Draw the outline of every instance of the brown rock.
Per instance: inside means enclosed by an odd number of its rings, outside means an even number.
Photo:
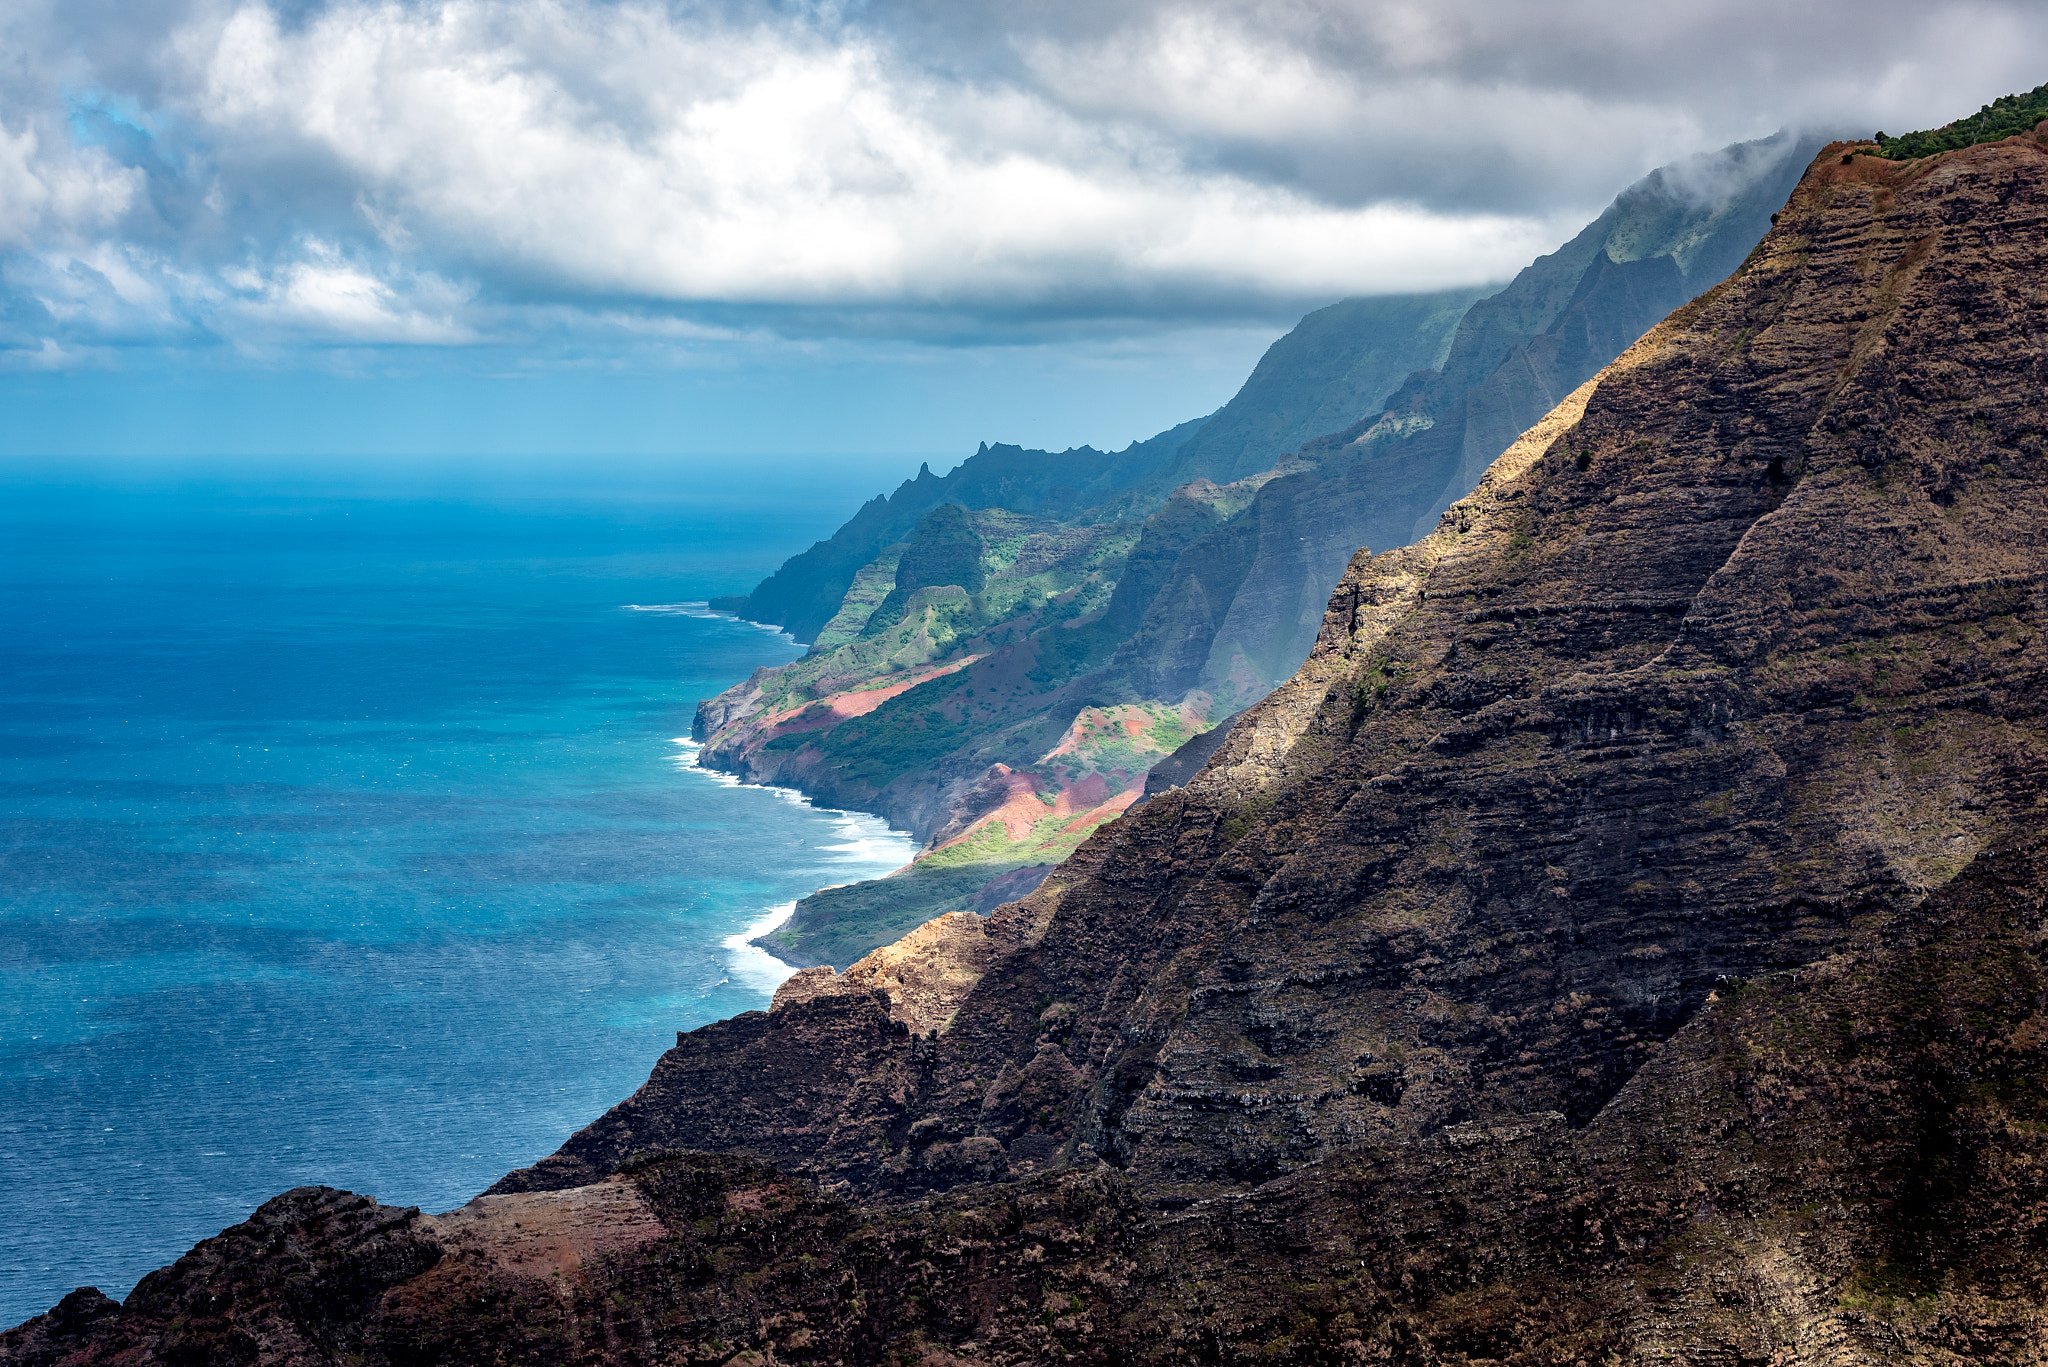
[[[750,1015],[685,1035],[638,1094],[497,1193],[566,1188],[544,1247],[587,1247],[544,1296],[500,1221],[487,1254],[404,1271],[456,1242],[415,1216],[314,1237],[340,1195],[303,1196],[192,1254],[115,1315],[83,1302],[65,1333],[86,1361],[165,1353],[177,1334],[277,1361],[329,1361],[293,1309],[291,1269],[364,1265],[328,1334],[371,1361],[759,1361],[2022,1362],[2048,1357],[2048,842],[2048,233],[2048,153],[2025,137],[1901,165],[1824,151],[1744,270],[1679,311],[1535,428],[1414,548],[1352,562],[1302,673],[1239,720],[1198,777],[1099,832],[1036,891],[986,920],[951,918]],[[0,1362],[42,1360],[58,1330],[50,1316],[0,1338]],[[629,1232],[600,1247],[582,1222]]]

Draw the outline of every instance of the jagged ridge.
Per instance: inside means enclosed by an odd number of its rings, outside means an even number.
[[[1150,482],[1182,485],[1153,509],[1129,554],[1093,566],[1110,597],[1064,594],[1041,613],[948,645],[961,668],[918,678],[846,668],[847,642],[869,631],[900,555],[920,555],[926,528],[864,569],[810,658],[707,702],[698,718],[703,762],[761,780],[794,784],[835,805],[865,807],[928,840],[944,868],[921,864],[885,882],[806,898],[788,924],[762,943],[794,964],[843,963],[943,910],[991,905],[995,880],[1049,864],[1141,796],[1147,764],[1175,747],[1183,734],[1234,714],[1294,672],[1313,644],[1330,590],[1359,546],[1385,548],[1413,542],[1515,436],[1688,295],[1721,277],[1757,241],[1804,161],[1783,134],[1658,171],[1631,188],[1579,236],[1464,312],[1453,335],[1442,336],[1445,297],[1350,302],[1312,315],[1273,347],[1236,399],[1206,422]],[[1365,406],[1360,421],[1270,466],[1280,434],[1297,440],[1321,414],[1362,411],[1361,368],[1387,383],[1385,323],[1405,310],[1425,319],[1408,349],[1441,367],[1413,373],[1388,410]],[[853,726],[808,729],[800,752],[771,753],[802,706],[864,706],[886,678],[894,691]],[[908,669],[940,655],[890,656],[884,669]]]
[[[2018,138],[1905,165],[1825,150],[1743,272],[1667,321],[1517,443],[1418,546],[1352,563],[1305,669],[1239,721],[1196,780],[1100,831],[1035,894],[988,917],[949,916],[839,976],[814,969],[761,1012],[683,1036],[642,1091],[538,1168],[510,1175],[462,1228],[405,1212],[377,1236],[430,1244],[436,1267],[384,1292],[348,1343],[368,1360],[1093,1361],[2038,1361],[2048,1289],[2048,975],[2041,820],[2048,798],[2048,351],[2048,146]],[[253,1237],[191,1254],[173,1283],[218,1288],[228,1328],[279,1323],[277,1360],[313,1361],[305,1302],[279,1289],[283,1254]],[[0,1361],[97,1361],[172,1344],[163,1310],[82,1303],[0,1338]],[[366,1236],[282,1211],[316,1274]],[[503,1228],[517,1209],[548,1212],[545,1237]]]
[[[1506,1145],[1497,1181],[1573,1190],[1581,1229],[1656,1200],[1660,1177],[1581,1187],[1575,1165],[1675,1126],[1708,1169],[1715,1108],[1658,1109],[1657,1095],[1708,1084],[1716,1039],[1768,1053],[1766,1019],[1732,1024],[1713,994],[1736,978],[1884,996],[1904,927],[1941,922],[1922,900],[1988,849],[2034,830],[2048,787],[2042,596],[2048,518],[2041,352],[2029,339],[2047,278],[2040,235],[2012,230],[2048,213],[2048,156],[2011,144],[1946,158],[1945,176],[1823,156],[1748,270],[1662,326],[1511,451],[1420,546],[1357,562],[1334,598],[1317,654],[1296,680],[1243,719],[1197,781],[1103,831],[1037,893],[985,923],[955,916],[928,931],[982,973],[932,1038],[913,983],[876,998],[869,966],[837,992],[812,980],[753,1030],[767,1055],[817,1069],[862,1037],[887,1058],[808,1110],[812,1127],[765,1099],[748,1149],[866,1190],[917,1192],[1110,1160],[1156,1209],[1253,1193],[1283,1210],[1298,1182],[1367,1182],[1376,1204],[1421,1194],[1404,1147],[1478,1126],[1481,1146]],[[1868,1343],[1838,1299],[1887,1276],[1881,1252],[1903,1237],[1896,1151],[1865,1153],[1795,1144],[1845,1197],[1786,1332]],[[645,1140],[686,1144],[730,1099],[693,1090],[732,1061],[693,1035],[664,1064],[633,1117],[602,1123],[563,1151],[564,1163]],[[1751,1097],[1738,1124],[1762,1190],[1727,1213],[1789,1219],[1815,1180],[1764,1150],[1787,1130]],[[1919,947],[2004,1002],[1981,1048],[2042,1010],[2037,962],[1979,979],[1981,942],[1941,934]],[[2017,952],[2037,850],[2000,865],[1999,955]],[[1702,1330],[1648,1305],[1630,1352]],[[1649,1247],[1628,1277],[1702,1286]],[[2031,1138],[1987,1118],[2016,1168],[2037,1174]],[[1876,1125],[1884,1104],[1849,1101],[1831,1131]],[[1995,1106],[2040,1107],[2039,1075]],[[2003,1205],[1990,1225],[2019,1234],[2024,1206]],[[1966,1303],[1923,1263],[1915,1285]],[[1443,1227],[1444,1258],[1479,1250]],[[1830,1065],[1780,1055],[1779,1072]],[[1271,1328],[1244,1299],[1230,1312]]]

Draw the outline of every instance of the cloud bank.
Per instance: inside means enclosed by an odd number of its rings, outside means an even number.
[[[1275,320],[1342,295],[1427,289],[1506,278],[1653,165],[1787,125],[1901,129],[1939,122],[2048,76],[2048,44],[2028,4],[1768,6],[1747,1],[1652,8],[1610,0],[1530,6],[1471,0],[1430,3],[924,3],[598,3],[594,0],[445,0],[441,3],[17,0],[0,26],[9,62],[0,72],[0,366],[117,365],[125,347],[167,348],[257,366],[368,349],[508,347],[567,359],[837,336],[1003,342]]]

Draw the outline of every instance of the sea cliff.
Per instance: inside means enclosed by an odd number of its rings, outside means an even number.
[[[803,582],[814,597],[833,591],[809,561],[873,543],[874,559],[847,576],[837,610],[814,631],[811,655],[704,702],[696,721],[701,763],[885,816],[927,845],[917,865],[885,881],[808,898],[763,945],[794,965],[845,964],[935,914],[995,906],[1029,870],[1046,870],[1143,797],[1148,774],[1173,751],[1268,693],[1300,667],[1315,641],[1330,592],[1361,545],[1385,551],[1418,540],[1516,436],[1682,301],[1719,282],[1758,242],[1816,145],[1781,135],[1652,172],[1569,242],[1487,296],[1436,295],[1348,301],[1311,314],[1275,345],[1225,408],[1114,456],[985,448],[942,481],[926,473],[781,570],[734,610],[772,613]],[[906,534],[885,547],[874,530],[885,512]]]
[[[1308,662],[1237,721],[1197,775],[1093,833],[1036,891],[987,915],[949,914],[847,969],[798,974],[764,1011],[682,1035],[635,1097],[464,1209],[435,1217],[317,1188],[287,1194],[146,1282],[119,1308],[87,1291],[0,1339],[0,1362],[1295,1362],[2039,1362],[2048,1339],[2048,961],[2048,405],[2048,123],[2035,133],[1901,163],[1844,143],[1824,148],[1740,271],[1678,310],[1525,432],[1413,547],[1354,557],[1329,599]]]

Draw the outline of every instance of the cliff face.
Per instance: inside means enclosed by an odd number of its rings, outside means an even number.
[[[1438,368],[1416,373],[1380,408],[1300,445],[1297,471],[1265,485],[1240,518],[1190,546],[1156,597],[1146,627],[1126,645],[1119,661],[1146,696],[1172,698],[1197,690],[1230,712],[1254,700],[1294,671],[1315,640],[1328,595],[1357,547],[1392,549],[1420,539],[1514,439],[1675,307],[1725,278],[1760,239],[1818,145],[1781,135],[1652,172],[1571,241],[1466,312]],[[1212,423],[1182,453],[1209,443]]]
[[[1092,563],[1098,591],[1058,597],[993,631],[952,639],[949,670],[922,680],[890,672],[940,657],[860,656],[870,674],[848,668],[844,642],[891,613],[875,607],[926,528],[863,568],[811,658],[707,701],[700,713],[701,762],[878,812],[930,842],[937,863],[862,890],[821,893],[764,943],[793,963],[846,962],[932,914],[978,905],[994,880],[1062,859],[1090,829],[1140,798],[1148,765],[1196,731],[1262,697],[1299,666],[1316,638],[1331,589],[1360,545],[1387,549],[1416,540],[1511,440],[1681,301],[1721,278],[1761,236],[1805,160],[1782,135],[1660,170],[1629,189],[1583,233],[1450,323],[1461,296],[1349,301],[1311,315],[1272,348],[1241,392],[1150,476],[1083,519],[1094,531],[1143,523],[1134,546]],[[832,728],[829,717],[886,685],[888,696],[856,726]],[[805,705],[825,708],[800,751],[786,728]],[[1403,360],[1442,367],[1415,371],[1383,412],[1379,404]],[[1273,464],[1283,439],[1301,450]]]
[[[1824,150],[1761,248],[1736,277],[1676,313],[1517,441],[1420,544],[1350,564],[1305,667],[1236,722],[1198,776],[1099,831],[1035,893],[988,916],[950,915],[852,967],[793,978],[773,1008],[682,1036],[640,1093],[463,1214],[332,1218],[333,1197],[294,1194],[160,1276],[280,1361],[926,1361],[1281,1362],[2039,1361],[2048,1356],[2048,641],[2048,131],[1912,163]],[[0,1339],[0,1362],[165,1360],[177,1328],[155,1298],[118,1310],[82,1297]],[[347,1265],[368,1309],[316,1334],[302,1287]],[[371,1245],[438,1260],[410,1277]]]
[[[1487,289],[1466,289],[1424,294],[1348,299],[1311,313],[1268,349],[1239,392],[1180,447],[1163,479],[1176,485],[1200,478],[1225,484],[1268,469],[1278,457],[1321,435],[1343,429],[1382,410],[1386,400],[1412,373],[1441,366],[1463,319]]]

